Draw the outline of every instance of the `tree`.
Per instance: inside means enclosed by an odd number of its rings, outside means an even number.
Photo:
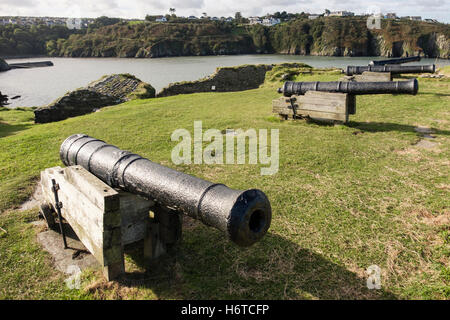
[[[325,14],[328,15],[331,13],[330,10],[326,9],[325,10]]]

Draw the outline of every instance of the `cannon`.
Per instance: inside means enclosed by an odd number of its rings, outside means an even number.
[[[289,81],[284,83],[283,87],[278,89],[278,93],[283,93],[284,97],[289,97],[293,95],[304,95],[306,92],[311,91],[330,92],[343,93],[354,95],[381,94],[411,94],[415,95],[418,91],[418,83],[417,79],[410,79],[412,80],[400,81],[372,82],[348,82],[344,81],[330,82],[295,82]]]
[[[346,71],[346,75],[349,76],[357,74],[361,74],[368,71],[371,72],[389,72],[392,74],[398,74],[421,73],[435,73],[435,64],[432,65],[414,65],[410,66],[396,65],[376,65],[370,66],[372,65],[366,66],[348,66]]]
[[[185,214],[225,233],[230,240],[240,246],[249,246],[260,240],[266,234],[271,222],[271,208],[269,200],[263,192],[257,189],[252,189],[243,191],[232,189],[222,184],[214,183],[174,170],[151,161],[136,154],[126,151],[97,139],[83,134],[76,134],[67,138],[60,147],[60,157],[65,166],[81,166],[108,185],[146,198],[174,212]]]
[[[370,66],[381,66],[391,64],[401,64],[411,62],[420,61],[422,57],[418,56],[413,56],[411,57],[397,58],[381,60],[374,60],[369,63]]]
[[[418,91],[418,82],[416,78],[411,80],[401,81],[355,82],[346,81],[326,82],[295,82],[289,81],[284,83],[283,87],[278,89],[278,93],[282,93],[283,96],[272,101],[272,112],[277,114],[282,120],[310,118],[316,120],[337,123],[345,123],[349,121],[349,115],[356,114],[356,95],[379,94],[410,94],[415,95]]]

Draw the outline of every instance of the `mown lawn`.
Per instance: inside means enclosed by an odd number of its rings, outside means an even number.
[[[51,124],[33,125],[31,111],[0,111],[0,225],[6,232],[0,231],[0,298],[25,299],[31,298],[192,299],[384,299],[450,299],[450,215],[449,202],[450,80],[421,79],[418,96],[396,95],[361,96],[357,98],[357,113],[348,125],[322,125],[303,121],[283,122],[271,115],[271,100],[279,96],[271,85],[249,91],[230,93],[205,93],[136,101],[104,109],[96,113]],[[233,188],[259,188],[267,194],[272,203],[273,219],[269,232],[263,240],[250,248],[242,249],[225,240],[219,232],[190,219],[185,219],[183,241],[177,253],[158,272],[144,273],[139,258],[131,251],[127,256],[128,274],[118,282],[106,283],[98,271],[85,272],[83,286],[80,290],[67,291],[62,283],[64,276],[53,270],[50,260],[35,241],[36,228],[30,225],[30,221],[37,219],[37,212],[18,213],[17,207],[30,196],[41,170],[61,164],[58,154],[60,143],[73,133],[85,133],[147,157],[154,161],[209,180],[224,183]],[[260,176],[261,165],[174,165],[171,161],[171,150],[177,143],[171,141],[170,136],[175,129],[184,128],[192,132],[194,120],[203,120],[203,129],[280,129],[280,171],[274,176]],[[422,137],[414,129],[417,125],[432,127],[437,145],[429,150],[415,145]],[[373,264],[381,268],[382,290],[367,290],[365,270]],[[308,76],[298,76],[298,80],[335,80],[340,77],[334,73]]]

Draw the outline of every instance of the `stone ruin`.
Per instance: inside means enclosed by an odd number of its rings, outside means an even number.
[[[116,74],[105,76],[98,80],[90,83],[87,87],[76,90],[68,93],[47,106],[39,108],[34,111],[35,115],[35,123],[46,123],[58,121],[73,117],[91,113],[103,107],[115,105],[134,99],[142,99],[155,97],[155,89],[150,85],[129,74]]]

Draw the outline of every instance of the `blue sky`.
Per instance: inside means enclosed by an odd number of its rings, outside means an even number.
[[[103,15],[126,18],[144,18],[146,14],[163,14],[168,13],[168,9],[173,6],[176,10],[176,14],[185,16],[194,15],[200,16],[204,12],[211,16],[234,16],[235,11],[240,11],[244,16],[261,15],[278,11],[321,13],[326,9],[333,11],[338,10],[348,10],[357,13],[364,13],[379,9],[382,13],[395,12],[400,16],[413,15],[419,15],[425,18],[434,18],[446,23],[450,23],[450,0],[385,0],[369,1],[347,0],[248,0],[167,0],[161,1],[145,0],[19,0],[0,0],[0,16],[11,15],[36,16],[88,17],[97,17]]]

